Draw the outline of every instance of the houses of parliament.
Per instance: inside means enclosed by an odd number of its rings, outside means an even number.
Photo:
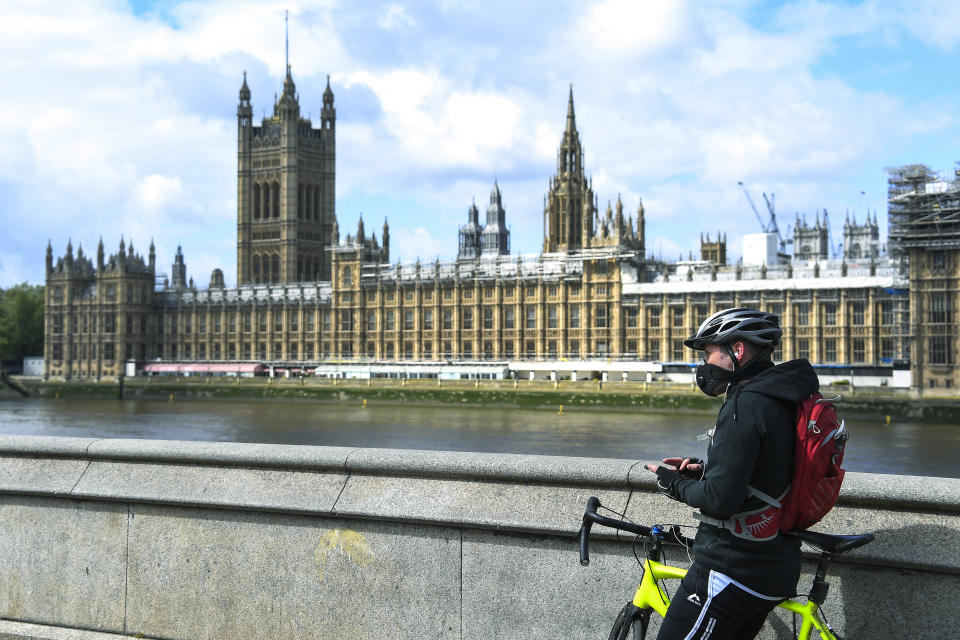
[[[593,362],[614,371],[618,362],[646,362],[688,370],[696,355],[681,344],[713,311],[732,306],[760,307],[779,314],[785,333],[774,359],[807,358],[819,368],[881,375],[909,368],[909,387],[916,393],[958,386],[956,309],[960,267],[960,173],[944,178],[920,164],[888,170],[889,238],[881,243],[876,217],[844,222],[842,253],[832,250],[825,212],[811,223],[797,216],[790,239],[759,237],[772,250],[728,264],[725,235],[702,235],[700,256],[669,263],[646,252],[644,206],[617,200],[602,207],[586,171],[571,88],[553,176],[549,178],[544,201],[542,253],[534,257],[512,256],[502,192],[494,181],[484,215],[472,204],[459,231],[456,261],[390,263],[390,229],[385,219],[378,237],[361,218],[354,232],[341,236],[335,211],[336,111],[328,77],[318,126],[303,116],[289,65],[271,116],[254,125],[250,90],[244,74],[237,109],[237,287],[226,287],[222,272],[215,268],[205,289],[188,279],[184,254],[179,247],[169,277],[160,276],[152,243],[145,258],[122,239],[109,255],[101,242],[94,257],[70,246],[55,261],[51,244],[46,249],[45,376],[52,378],[107,378],[166,365],[196,364],[195,371],[228,371],[233,363],[309,372],[317,367],[358,362],[431,363],[437,366],[527,362]]]

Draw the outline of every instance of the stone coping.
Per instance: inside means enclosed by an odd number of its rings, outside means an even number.
[[[190,464],[205,466],[244,467],[278,470],[319,471],[360,475],[475,480],[621,489],[656,490],[654,476],[645,471],[638,460],[463,452],[214,442],[131,439],[108,439],[13,435],[0,435],[0,456],[39,458],[63,458],[93,461],[118,461]],[[849,472],[846,476],[839,503],[846,506],[945,512],[960,512],[960,479]]]

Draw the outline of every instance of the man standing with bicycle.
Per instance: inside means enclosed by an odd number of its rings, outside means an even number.
[[[709,439],[706,462],[690,457],[671,457],[645,467],[656,474],[658,485],[665,494],[699,510],[694,516],[700,521],[694,545],[694,562],[672,599],[657,640],[742,640],[756,637],[767,615],[778,602],[794,595],[800,572],[800,541],[779,534],[779,504],[789,488],[792,475],[797,403],[819,389],[818,377],[807,360],[800,359],[774,366],[771,355],[783,335],[776,315],[753,309],[733,308],[714,313],[700,326],[696,334],[683,342],[688,347],[705,352],[703,362],[695,371],[698,388],[709,396],[726,395],[714,428],[706,434]]]

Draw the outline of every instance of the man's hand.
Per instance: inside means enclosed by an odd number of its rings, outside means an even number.
[[[699,480],[703,476],[704,470],[704,464],[702,460],[698,458],[686,457],[669,457],[662,460],[663,464],[673,467],[682,475],[686,477]],[[655,472],[655,465],[653,471]]]

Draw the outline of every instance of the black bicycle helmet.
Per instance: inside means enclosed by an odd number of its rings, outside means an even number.
[[[706,344],[728,344],[738,341],[746,341],[764,347],[775,347],[779,342],[783,332],[779,325],[778,315],[754,309],[740,308],[732,308],[716,312],[705,320],[694,335],[684,341],[685,346],[698,350],[704,350]]]

